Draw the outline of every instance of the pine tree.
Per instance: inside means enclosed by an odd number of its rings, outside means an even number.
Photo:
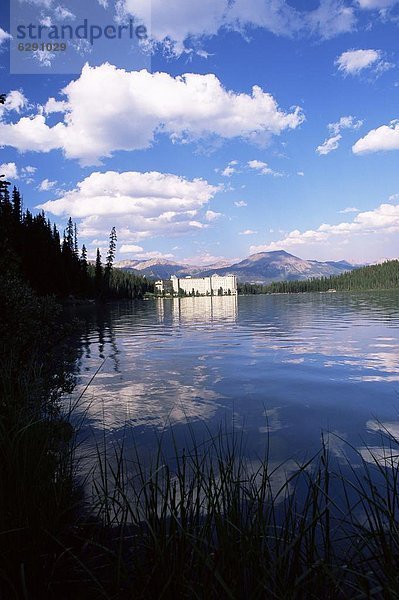
[[[111,289],[111,276],[116,249],[117,236],[115,227],[113,227],[110,233],[110,237],[108,253],[107,255],[104,276],[104,286],[106,290],[107,295],[112,295]]]
[[[85,273],[86,272],[87,272],[88,263],[87,260],[87,250],[85,245],[83,244],[81,252],[81,257],[80,259],[82,267]]]
[[[95,268],[95,291],[97,296],[100,296],[102,292],[103,276],[103,271],[102,267],[100,250],[98,247],[97,250]]]
[[[77,226],[75,222],[74,227],[74,253],[77,258],[79,253],[78,246],[78,239]]]
[[[10,212],[11,207],[10,200],[9,187],[11,184],[10,182],[4,179],[0,179],[0,204],[5,212]],[[5,175],[0,175],[0,178],[5,178]]]
[[[55,224],[53,226],[53,230],[52,235],[55,243],[57,243],[59,248],[60,248],[60,235]]]
[[[74,250],[74,227],[71,216],[70,218],[69,216],[67,227],[65,231],[64,238],[64,242],[71,252],[75,251]]]
[[[113,262],[115,257],[116,249],[117,236],[115,227],[112,227],[110,234],[109,248],[107,258],[106,266],[106,270],[108,273],[109,276],[110,274],[113,266]]]
[[[19,190],[14,186],[12,194],[13,213],[16,221],[20,223],[22,219],[22,202]]]
[[[13,248],[12,250],[14,233],[13,212],[8,187],[11,183],[4,179],[5,175],[0,175],[0,269],[2,273],[9,269],[9,265],[13,260]]]

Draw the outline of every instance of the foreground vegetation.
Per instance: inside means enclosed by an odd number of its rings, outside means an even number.
[[[94,561],[91,566],[105,596],[133,598],[254,598],[278,598],[282,600],[294,598],[393,598],[399,596],[398,565],[398,467],[393,439],[386,439],[385,461],[376,456],[372,467],[358,454],[359,469],[347,464],[350,480],[339,467],[330,465],[328,449],[323,445],[318,456],[297,468],[295,472],[279,479],[278,469],[270,470],[267,450],[263,459],[246,458],[243,437],[221,431],[201,444],[198,439],[186,440],[186,450],[164,455],[161,442],[152,464],[145,470],[138,455],[125,462],[119,449],[112,460],[99,454],[99,469],[93,505],[99,518],[114,532],[113,544],[97,554],[95,561],[112,566],[102,580]],[[91,543],[98,548],[99,538],[94,537]]]
[[[284,477],[284,466],[271,470],[266,449],[264,457],[245,458],[244,438],[222,430],[205,440],[185,439],[185,450],[175,447],[175,453],[165,452],[161,439],[150,464],[145,465],[137,450],[129,457],[120,446],[111,451],[99,447],[97,466],[91,476],[93,494],[74,504],[69,485],[64,486],[66,473],[58,468],[51,489],[58,490],[58,503],[47,503],[31,523],[20,523],[16,530],[1,530],[0,535],[7,543],[1,554],[0,588],[7,598],[44,598],[171,599],[179,598],[218,599],[298,599],[395,598],[399,596],[398,564],[399,556],[398,512],[399,508],[397,442],[387,435],[383,461],[380,454],[373,456],[371,465],[358,454],[356,466],[331,464],[327,445],[322,445],[319,454]]]
[[[59,399],[61,394],[72,390],[74,384],[72,367],[74,358],[66,344],[67,329],[60,324],[60,307],[51,299],[37,297],[30,287],[8,273],[0,276],[0,417],[0,598],[6,600],[14,598],[44,598],[49,574],[54,569],[59,551],[58,540],[73,518],[76,493],[72,455],[73,430],[66,415],[60,410]]]
[[[362,267],[342,274],[337,276],[314,278],[307,280],[299,280],[275,282],[269,285],[247,284],[239,284],[239,294],[293,293],[318,292],[326,292],[331,290],[342,291],[357,291],[380,290],[399,289],[399,260],[391,260],[381,264]]]

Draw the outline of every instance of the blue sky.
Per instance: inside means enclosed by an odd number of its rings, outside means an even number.
[[[105,251],[110,228],[115,225],[118,232],[118,259],[165,257],[194,264],[208,264],[224,259],[241,259],[254,252],[282,249],[306,259],[370,262],[399,256],[399,124],[399,3],[395,0],[273,0],[203,0],[199,2],[153,0],[151,5],[141,0],[89,0],[83,5],[75,0],[12,0],[12,22],[7,9],[0,16],[0,59],[1,91],[9,94],[0,114],[0,168],[23,192],[25,206],[33,210],[43,209],[62,229],[70,215],[77,221],[80,237],[93,257],[97,246]],[[15,75],[15,57],[21,59],[13,26],[31,11],[42,24],[78,23],[86,16],[104,23],[120,23],[132,18],[146,25],[149,34],[139,59],[131,49],[133,42],[125,40],[81,45],[69,43],[65,56],[71,73],[63,73],[53,54],[24,52],[26,71]],[[10,47],[14,61],[10,75]]]

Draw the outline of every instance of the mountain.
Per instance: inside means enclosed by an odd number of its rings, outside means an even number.
[[[326,264],[341,269],[349,270],[353,270],[354,266],[354,265],[346,261],[342,260],[343,261],[326,261],[325,265]],[[360,266],[364,266],[362,265],[356,265],[356,269]]]
[[[240,282],[257,283],[269,283],[274,281],[301,280],[324,276],[337,275],[346,271],[351,270],[355,267],[347,263],[321,262],[313,260],[303,260],[284,251],[276,251],[272,252],[265,252],[254,254],[243,260],[226,268],[215,270],[218,275],[235,274]],[[203,275],[213,274],[208,270],[203,273]]]
[[[115,263],[115,268],[125,269],[143,275],[148,278],[157,279],[169,279],[173,275],[180,277],[185,277],[189,275],[196,275],[204,268],[202,267],[180,264],[169,260],[163,259],[136,260],[126,260]]]
[[[235,274],[240,282],[257,283],[270,283],[274,281],[301,280],[324,276],[337,275],[347,271],[353,270],[355,266],[345,261],[336,261],[321,262],[313,260],[303,260],[284,251],[273,251],[254,254],[239,262],[230,265],[224,261],[220,263],[206,266],[196,266],[180,264],[164,259],[153,259],[145,261],[135,260],[127,260],[116,263],[115,267],[131,270],[148,278],[163,279],[168,279],[173,275],[182,278],[188,276],[209,276],[215,274],[223,275],[230,274]]]

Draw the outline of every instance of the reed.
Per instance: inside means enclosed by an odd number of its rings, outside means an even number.
[[[130,453],[124,443],[110,448],[106,440],[97,446],[96,464],[85,483],[86,497],[79,493],[75,436],[61,434],[71,414],[33,421],[11,430],[0,429],[1,464],[0,565],[1,598],[191,598],[208,599],[275,598],[394,598],[399,596],[398,574],[399,538],[398,441],[385,431],[378,452],[370,447],[368,455],[347,445],[353,459],[342,464],[331,458],[327,441],[322,439],[319,453],[289,472],[282,466],[271,468],[267,443],[263,457],[248,457],[244,435],[224,424],[217,432],[198,439],[191,429],[182,449],[174,438],[172,428],[159,437],[151,461],[144,462],[137,446]]]
[[[397,440],[384,438],[387,459],[383,465],[379,455],[368,462],[357,452],[360,469],[346,463],[352,477],[342,473],[338,463],[331,464],[327,443],[322,439],[320,452],[284,478],[280,487],[274,481],[285,465],[271,471],[267,447],[264,458],[249,461],[244,450],[244,437],[224,428],[206,440],[188,439],[184,451],[175,447],[172,455],[165,455],[162,436],[152,461],[145,469],[137,448],[129,458],[123,445],[106,452],[98,447],[98,464],[91,507],[97,520],[103,523],[112,537],[107,556],[112,563],[105,586],[111,597],[158,598],[339,598],[393,598],[398,594],[398,461],[393,453]]]

